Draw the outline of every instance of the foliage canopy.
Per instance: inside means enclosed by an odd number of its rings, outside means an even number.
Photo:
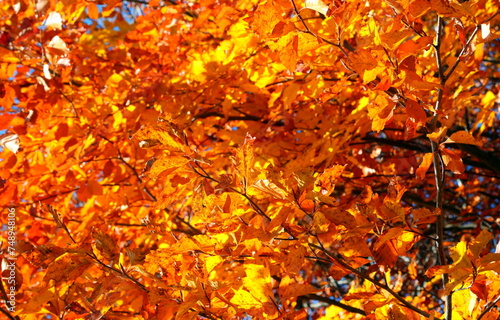
[[[500,97],[500,14],[497,0],[332,0],[106,1],[4,1],[0,3],[0,128],[9,130],[1,141],[4,148],[0,154],[2,223],[7,224],[7,209],[16,208],[17,235],[16,310],[0,309],[10,319],[352,319],[497,319],[500,294],[499,196],[500,148],[498,105]],[[1,293],[6,300],[9,287],[4,277]]]

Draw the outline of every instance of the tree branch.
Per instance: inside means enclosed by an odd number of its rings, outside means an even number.
[[[306,295],[300,297],[309,300],[315,300],[323,302],[327,304],[336,306],[345,310],[349,312],[354,313],[360,314],[366,316],[366,312],[364,310],[356,308],[335,300],[327,297],[310,294]]]
[[[321,245],[320,246],[313,244],[309,243],[310,246],[320,250],[333,260],[335,262],[339,264],[346,269],[360,278],[361,278],[370,282],[381,289],[386,290],[390,294],[397,300],[405,307],[412,310],[425,317],[429,317],[430,314],[414,306],[409,302],[407,301],[388,286],[379,282],[365,274],[347,264],[341,257],[336,255],[337,254],[332,254]]]
[[[430,139],[432,154],[433,152],[433,164],[435,177],[436,191],[436,208],[439,213],[436,220],[437,248],[438,263],[441,265],[447,264],[444,246],[444,232],[445,218],[443,210],[444,188],[444,165],[440,154],[438,142]],[[429,125],[428,130],[432,133],[436,128],[438,121],[438,112],[441,110],[444,92],[444,88],[447,78],[444,74],[440,51],[441,45],[441,40],[444,26],[442,18],[438,16],[436,39],[436,44],[434,45],[436,60],[441,87],[438,90],[438,94],[435,106],[435,112]],[[452,294],[451,292],[446,296],[444,297],[445,309],[445,314],[446,320],[452,320]],[[449,277],[447,273],[444,273],[442,277],[443,281],[442,287],[445,287],[449,281]]]
[[[477,319],[477,320],[481,320],[492,308],[494,306],[500,301],[500,294],[495,300],[489,303],[487,307],[483,310]]]

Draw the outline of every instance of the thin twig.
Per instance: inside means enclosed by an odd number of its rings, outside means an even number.
[[[466,52],[472,41],[481,27],[481,25],[487,23],[493,19],[493,18],[499,14],[500,14],[500,10],[499,10],[491,16],[480,24],[477,25],[473,32],[469,37],[466,43],[459,54],[455,61],[455,62],[448,72],[444,77],[445,81],[449,78],[456,68],[460,62],[461,61],[460,59],[465,52]]]
[[[481,320],[492,308],[494,306],[500,301],[500,294],[495,300],[489,303],[487,307],[483,310],[477,319],[477,320]]]
[[[341,302],[337,301],[332,298],[321,296],[316,295],[312,294],[307,294],[309,295],[301,296],[301,298],[304,298],[308,300],[315,300],[320,301],[326,303],[330,305],[333,305],[343,309],[349,312],[354,313],[360,314],[366,316],[366,312],[364,310],[351,306],[345,304]]]
[[[0,307],[0,312],[4,314],[9,320],[19,320],[19,317],[17,316],[13,316],[7,311]]]
[[[322,246],[321,241],[319,246],[315,244],[308,244],[311,246],[322,251],[324,253],[334,261],[360,278],[361,278],[370,282],[379,288],[385,290],[401,303],[405,307],[414,311],[425,317],[429,317],[430,314],[414,306],[409,302],[407,301],[388,286],[379,282],[365,274],[347,264],[341,257],[331,253]]]
[[[260,215],[264,217],[269,221],[271,221],[271,218],[255,203],[251,197],[246,194],[246,192],[242,192],[232,187],[230,187],[226,188],[244,197],[250,204],[253,209]],[[204,178],[208,179],[217,183],[221,183],[218,180],[210,176],[203,168],[199,163],[195,162],[196,166],[204,173],[199,172],[194,166],[190,165],[193,171],[197,174]]]
[[[295,12],[299,18],[306,30],[306,32],[311,33],[312,33],[309,28],[305,21],[300,14],[299,10],[298,9],[294,0],[289,0],[291,1],[294,8]]]

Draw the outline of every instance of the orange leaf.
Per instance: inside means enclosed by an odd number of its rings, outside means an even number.
[[[413,118],[414,119],[416,123],[421,124],[419,125],[425,124],[427,116],[423,108],[420,104],[413,100],[407,100],[406,103],[406,111],[409,117]]]
[[[407,141],[415,137],[417,132],[417,123],[411,118],[407,118],[405,122],[404,137],[405,140]]]
[[[422,180],[424,179],[427,172],[433,161],[433,154],[431,153],[426,153],[423,157],[421,164],[420,163],[419,167],[416,171],[416,176],[418,177]]]
[[[445,126],[438,128],[438,130],[437,131],[433,133],[427,134],[427,137],[431,140],[437,143],[439,143],[441,138],[444,136],[448,128]]]
[[[488,231],[483,229],[473,242],[469,245],[469,249],[473,255],[474,258],[477,259],[490,240],[494,239],[493,238],[492,234]]]
[[[431,8],[435,11],[441,16],[450,17],[459,17],[461,16],[456,9],[452,7],[451,2],[452,1],[446,0],[429,0]]]
[[[87,7],[88,15],[90,19],[97,20],[99,17],[99,11],[97,6],[94,2],[90,2]]]
[[[282,300],[286,300],[292,297],[296,297],[314,293],[321,291],[321,289],[316,288],[308,284],[302,283],[298,283],[295,279],[288,277],[290,276],[285,276],[281,281],[279,286],[278,293],[282,299]]]
[[[419,208],[417,209],[411,210],[411,214],[413,218],[413,220],[416,225],[434,223],[436,219],[437,213],[433,212],[426,208]]]
[[[88,191],[89,189],[90,194],[95,195],[102,195],[103,193],[103,188],[99,182],[95,180],[89,180],[87,183]]]
[[[139,129],[133,137],[137,139],[143,141],[156,141],[167,147],[169,149],[173,151],[180,151],[187,152],[190,150],[182,143],[181,143],[171,130],[162,126],[156,125],[154,126],[150,125],[148,126],[144,126]]]
[[[341,177],[342,173],[346,167],[342,165],[336,165],[331,168],[326,169],[318,178],[316,181],[316,186],[321,188],[318,190],[314,190],[320,192],[324,195],[328,195],[332,193],[335,187],[335,183],[339,177]]]
[[[383,266],[386,266],[390,268],[394,267],[395,264],[398,259],[399,255],[395,248],[392,244],[391,242],[386,242],[380,246],[379,249],[374,251],[373,256],[377,263]]]
[[[460,19],[454,18],[452,18],[453,24],[456,32],[459,37],[462,46],[465,46],[466,44],[466,38],[464,26]]]
[[[253,29],[262,37],[267,37],[273,32],[274,26],[280,22],[280,18],[284,12],[280,7],[271,1],[267,1],[265,4],[259,5],[257,9],[254,14],[254,20],[252,24]]]
[[[357,72],[362,78],[364,83],[370,82],[376,79],[378,75],[386,69],[386,67],[378,63],[378,59],[374,58],[370,52],[370,50],[363,49],[349,55],[349,59],[351,68]]]
[[[413,0],[409,5],[408,10],[410,14],[411,14],[413,18],[418,18],[427,13],[431,8],[428,1],[426,0]]]
[[[428,36],[426,37],[422,37],[415,40],[411,39],[405,42],[399,46],[396,52],[396,56],[401,61],[412,55],[414,55],[420,52],[429,48],[433,41],[433,37]]]
[[[440,149],[442,153],[442,157],[444,164],[445,164],[447,169],[448,169],[456,174],[460,174],[464,172],[465,168],[462,160],[459,155],[454,152],[454,151],[444,148],[440,148]]]
[[[155,161],[148,175],[155,181],[161,175],[169,175],[177,169],[183,166],[189,162],[189,159],[181,156],[171,155],[162,156]]]

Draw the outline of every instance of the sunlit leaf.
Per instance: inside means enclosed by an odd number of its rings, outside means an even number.
[[[20,147],[20,140],[18,135],[16,134],[7,134],[0,138],[0,145],[14,153],[17,153]]]
[[[465,131],[457,131],[452,134],[448,139],[443,142],[443,144],[450,143],[458,143],[475,145],[481,147],[482,143],[478,142],[471,134]]]

